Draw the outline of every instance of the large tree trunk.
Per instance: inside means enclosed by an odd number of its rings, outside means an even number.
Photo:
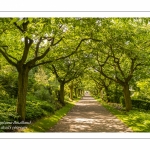
[[[81,96],[85,95],[84,94],[84,90],[81,90]]]
[[[74,88],[75,95],[76,99],[78,97],[77,92],[77,88]]]
[[[103,94],[103,88],[100,88],[99,90],[100,94],[100,98],[103,99],[104,95]]]
[[[70,87],[69,85],[70,91],[70,99],[73,100],[73,83],[72,81]]]
[[[99,93],[99,90],[97,88],[96,90],[96,95],[100,94]]]
[[[81,96],[81,89],[78,89],[78,96]]]
[[[27,68],[23,68],[23,69],[18,70],[19,75],[18,76],[18,95],[17,108],[17,112],[20,117],[19,118],[20,121],[25,121],[26,107],[26,98],[27,92],[28,78],[28,74],[29,70]]]
[[[107,102],[110,102],[110,96],[109,98],[110,94],[109,96],[109,91],[107,86],[105,86],[105,90],[106,94]]]
[[[125,98],[126,111],[130,111],[132,108],[132,104],[130,94],[129,87],[128,83],[125,83],[123,87],[124,98]]]
[[[62,82],[60,82],[60,96],[59,100],[62,105],[64,106],[65,105],[64,98],[64,85],[66,85]]]

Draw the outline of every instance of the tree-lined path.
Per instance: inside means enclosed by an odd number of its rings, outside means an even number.
[[[21,122],[33,122],[34,128],[37,125],[40,132],[47,132],[71,107],[75,100],[83,96],[84,91],[89,91],[93,97],[100,99],[104,102],[121,106],[127,112],[115,111],[116,108],[112,108],[115,113],[135,132],[150,132],[150,78],[149,73],[150,61],[150,18],[102,18],[96,17],[92,18],[72,17],[52,17],[44,18],[12,17],[8,18],[0,18],[0,122],[10,122],[14,121]],[[60,127],[53,131],[74,131],[78,132],[95,131],[97,132],[106,131],[116,132],[121,131],[128,131],[124,125],[108,112],[89,95],[85,95],[82,100],[78,102],[68,115],[62,119],[63,130]],[[3,128],[3,123],[0,124],[0,132],[12,131],[12,127]],[[43,123],[34,123],[39,121]]]
[[[109,112],[102,106],[93,98],[89,95],[87,94],[78,102],[76,104],[70,112],[64,117],[53,127],[48,131],[53,132],[132,132],[132,130],[130,129],[123,123],[113,115]]]

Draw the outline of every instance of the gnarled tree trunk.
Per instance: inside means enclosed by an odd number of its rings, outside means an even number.
[[[132,104],[130,94],[129,88],[129,84],[127,83],[126,82],[123,86],[123,91],[125,100],[126,110],[126,111],[130,111],[132,108]]]
[[[107,98],[107,102],[110,102],[110,96],[109,98],[110,94],[109,96],[109,90],[107,86],[103,87],[105,88],[106,98]]]
[[[18,95],[17,108],[17,112],[20,117],[19,118],[20,121],[25,121],[26,109],[26,99],[27,91],[28,81],[28,77],[29,69],[27,68],[21,67],[21,69],[18,69],[18,74],[19,72],[18,77]]]
[[[73,100],[73,83],[72,81],[70,87],[69,85],[70,91],[70,99]]]
[[[82,94],[82,93],[81,89],[78,89],[78,96],[81,96]]]
[[[59,102],[64,106],[65,105],[64,98],[64,87],[65,83],[64,82],[60,82],[60,95]]]
[[[103,99],[104,95],[103,94],[103,88],[100,88],[99,90],[100,94],[100,98]]]
[[[77,92],[77,88],[74,88],[75,97],[77,98],[78,97]]]

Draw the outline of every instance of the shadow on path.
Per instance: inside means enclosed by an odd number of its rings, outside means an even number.
[[[130,129],[123,123],[108,111],[102,106],[93,98],[90,96],[84,96],[80,101],[76,103],[76,104],[67,115],[62,118],[56,125],[49,130],[49,132],[132,132],[132,130]]]

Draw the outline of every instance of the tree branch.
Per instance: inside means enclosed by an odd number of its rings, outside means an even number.
[[[120,59],[116,57],[113,51],[112,46],[110,46],[110,49],[112,53],[112,57],[114,58],[114,63],[117,64],[117,68],[118,68],[121,74],[124,78],[125,80],[125,75],[120,66]]]
[[[55,75],[58,81],[61,82],[63,80],[60,79],[56,69],[54,65],[52,65],[53,71],[53,72]]]
[[[134,66],[136,59],[134,58],[135,59],[131,59],[131,63],[130,72],[127,78],[126,77],[126,81],[130,81],[133,75],[133,73],[138,65],[138,63],[135,67],[134,69]]]
[[[29,21],[25,21],[27,22],[23,22],[22,24],[23,30],[20,26],[19,27],[15,21],[14,24],[22,33],[25,33],[27,31],[27,27],[29,23]]]
[[[50,47],[40,56],[36,57],[34,60],[30,60],[33,62],[31,63],[35,65],[32,66],[32,68],[38,66],[53,62],[53,61],[57,61],[63,59],[64,59],[71,56],[71,55],[75,54],[83,42],[87,40],[91,40],[89,39],[96,41],[96,42],[100,42],[101,40],[90,38],[85,38],[81,40],[73,52],[72,52],[66,56],[63,56],[58,58],[54,60],[50,60],[46,61],[36,64],[34,64],[36,61],[41,59],[45,57],[48,52],[50,51]],[[53,44],[51,44],[51,46],[54,46],[60,42],[63,38],[63,37],[55,43]],[[55,41],[51,39],[53,38],[50,38],[51,41],[54,41],[52,43]],[[46,37],[44,38],[48,38],[50,37]]]
[[[8,54],[6,50],[5,49],[5,54],[9,57],[15,60],[16,60],[17,63],[18,61],[18,60],[12,56]]]
[[[40,60],[45,57],[50,50],[50,47],[48,47],[42,55],[35,58],[35,61]]]
[[[105,60],[103,64],[100,64],[98,52],[97,51],[96,59],[99,65],[99,66],[103,67],[107,62],[110,57],[109,53]]]
[[[125,75],[121,68],[119,62],[119,58],[118,61],[116,63],[119,70],[121,74],[124,78],[125,80]]]
[[[33,40],[27,37],[25,37],[25,45],[23,55],[21,60],[19,61],[23,64],[26,60],[29,52],[29,50],[33,42]]]
[[[62,41],[63,37],[61,38],[55,43],[54,42],[54,37],[51,41],[51,46],[55,46],[56,45],[61,41]]]
[[[42,41],[42,37],[41,36],[36,46],[35,54],[35,58],[37,58],[39,49],[39,47]]]
[[[35,67],[41,65],[42,65],[53,62],[53,61],[57,61],[63,59],[64,59],[71,56],[72,55],[76,53],[76,52],[79,48],[83,41],[91,39],[89,38],[84,38],[86,39],[82,39],[77,46],[74,51],[67,55],[68,56],[63,56],[58,58],[54,60],[50,60],[36,64],[33,66],[31,67]],[[37,57],[35,60],[35,62],[38,60],[42,59],[49,51],[51,49],[48,48],[46,52],[45,50],[45,53],[41,56]],[[62,38],[57,42],[54,44],[57,45],[55,44],[61,41],[63,38]],[[53,46],[54,46],[54,45],[53,44]]]
[[[10,59],[5,52],[2,52],[4,51],[0,49],[0,52],[8,62],[9,63],[14,66],[16,67],[17,64]]]
[[[78,78],[79,76],[78,74],[76,77],[77,72],[75,72],[73,76],[69,79],[64,82],[67,83],[74,79]]]
[[[23,34],[24,32],[24,30],[19,26],[18,26],[16,22],[14,22],[14,24]]]

